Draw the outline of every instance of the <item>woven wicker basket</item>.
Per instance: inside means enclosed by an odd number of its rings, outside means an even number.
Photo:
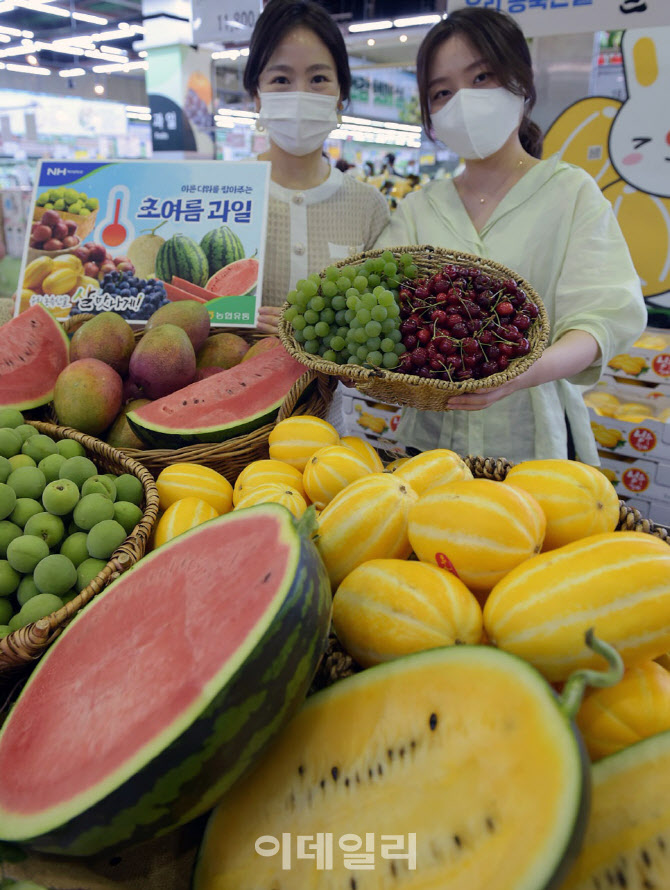
[[[44,652],[78,611],[82,608],[113,579],[126,570],[143,556],[158,515],[159,497],[153,478],[146,468],[101,441],[70,428],[34,421],[28,421],[40,432],[57,441],[63,439],[73,439],[83,446],[87,455],[103,473],[130,474],[138,478],[142,484],[144,493],[142,518],[127,538],[112,555],[103,570],[74,598],[63,607],[47,617],[17,630],[0,640],[0,685],[23,674]]]
[[[310,693],[326,688],[341,679],[359,672],[363,669],[344,649],[335,635],[331,633],[326,650],[313,681]],[[670,535],[666,529],[643,517],[637,509],[628,506],[621,500],[619,518],[616,531],[636,531],[654,535],[664,541],[670,546]],[[464,459],[475,478],[483,478],[503,482],[513,463],[503,458],[494,459],[467,455]]]
[[[549,335],[549,319],[542,300],[530,284],[510,269],[496,262],[469,254],[425,245],[390,248],[395,257],[408,253],[413,256],[420,277],[428,277],[438,271],[446,264],[475,267],[486,273],[517,281],[539,308],[538,323],[529,328],[528,337],[531,347],[527,355],[513,359],[506,370],[482,379],[457,382],[428,379],[378,368],[329,362],[305,352],[293,336],[291,324],[282,316],[279,326],[279,335],[288,353],[314,371],[349,380],[361,392],[380,402],[409,406],[425,410],[444,410],[449,396],[500,386],[528,369],[538,358],[548,343]],[[380,256],[384,251],[379,249],[355,255],[336,263],[337,267],[362,263],[367,259]],[[284,311],[289,307],[287,302],[283,307]]]
[[[177,462],[195,463],[207,466],[222,474],[233,484],[241,471],[250,462],[268,457],[268,437],[277,422],[294,414],[309,414],[323,419],[327,416],[337,382],[334,378],[315,370],[309,370],[297,381],[288,393],[280,409],[276,420],[246,434],[229,439],[221,443],[200,444],[176,449],[118,449],[126,456],[140,463],[156,476],[166,467]],[[66,333],[72,334],[93,315],[81,314],[68,319],[62,324]],[[220,328],[217,333],[229,330],[236,333],[252,343],[268,335],[260,333]],[[51,405],[48,410],[49,420],[59,422]],[[143,330],[135,331],[136,341],[142,337]]]

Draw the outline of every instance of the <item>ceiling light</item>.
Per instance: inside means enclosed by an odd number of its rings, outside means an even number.
[[[6,66],[7,70],[22,73],[26,73],[44,75],[50,75],[51,73],[50,69],[39,67],[33,67],[29,65],[16,64],[12,63],[7,63]]]
[[[149,53],[145,50],[143,50],[138,53],[139,58],[147,58],[148,54]]]
[[[406,42],[408,38],[407,35],[403,34],[401,36],[400,34],[399,40],[401,43],[405,43]]]
[[[26,60],[30,66],[35,66],[38,64],[38,60],[36,56],[32,54],[26,56]]]
[[[370,46],[374,46],[376,42],[373,38],[369,38],[367,41],[367,45]]]
[[[14,3],[7,0],[4,2],[0,2],[0,14],[13,11],[16,8]]]
[[[125,22],[120,22],[116,25],[119,29],[126,30],[130,28],[130,27],[129,23]]]
[[[100,65],[96,65],[92,67],[94,73],[128,72],[132,70],[140,69],[147,70],[148,68],[148,63],[144,61],[128,62],[127,63],[116,61],[112,64]]]
[[[349,25],[347,30],[351,33],[354,33],[379,30],[389,29],[393,27],[393,22],[386,20],[374,22],[367,22]]]
[[[15,0],[15,5],[32,11],[52,14],[57,16],[70,18],[70,11],[44,3],[35,2],[35,0]]]
[[[97,83],[94,87],[94,91],[97,95],[101,95],[104,94],[105,90],[104,86],[101,84]]]
[[[146,114],[150,113],[150,109],[148,106],[144,106],[126,105],[125,108],[126,112],[132,112],[138,114]]]
[[[73,77],[81,76],[87,73],[84,68],[73,68],[71,69],[64,69],[59,72],[59,76],[66,78]]]
[[[101,25],[106,25],[110,22],[107,18],[100,16],[79,12],[74,12],[71,17],[75,20]]]
[[[9,27],[0,26],[0,32],[11,36],[18,37],[24,36],[25,37],[33,37],[32,32],[21,31],[21,30]]]
[[[118,55],[118,54],[127,55],[126,51],[120,48],[109,45],[105,45],[101,44],[98,49],[102,52]]]
[[[434,24],[442,20],[442,16],[437,14],[427,15],[401,18],[393,20],[394,26],[400,28],[423,25],[427,25]]]
[[[0,33],[0,42],[5,43],[11,42],[11,38],[7,35]]]

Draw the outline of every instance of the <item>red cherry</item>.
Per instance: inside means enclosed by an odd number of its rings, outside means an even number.
[[[436,343],[440,353],[444,356],[448,356],[453,355],[456,351],[456,347],[453,341],[445,337],[441,337],[434,341]]]
[[[522,356],[528,354],[530,351],[530,341],[526,338],[520,338],[516,344],[515,348],[515,352],[517,356]]]
[[[511,302],[507,301],[502,301],[497,305],[496,309],[499,315],[504,316],[512,315],[514,312],[514,308]]]
[[[494,361],[485,361],[480,365],[479,370],[481,377],[487,377],[498,372],[498,363]]]
[[[403,322],[400,326],[401,335],[412,334],[416,333],[417,327],[417,321],[413,318],[410,317]]]
[[[424,300],[428,299],[430,295],[430,290],[427,286],[422,285],[415,288],[415,297],[420,300]]]
[[[517,327],[512,324],[508,324],[510,325],[505,325],[503,329],[504,331],[503,335],[506,339],[514,342],[518,342],[521,338],[521,333]]]
[[[425,349],[421,347],[417,347],[411,354],[412,363],[415,367],[419,368],[425,366],[428,358],[427,353]]]
[[[522,313],[517,313],[513,319],[513,323],[520,331],[524,331],[528,329],[531,324],[531,320],[529,316]]]
[[[497,364],[500,371],[504,370],[508,367],[509,361],[508,357],[505,355],[501,355],[497,360]]]
[[[410,351],[415,349],[418,344],[418,340],[416,336],[412,334],[407,334],[402,340],[404,346]]]
[[[494,340],[493,332],[489,329],[485,329],[480,332],[478,339],[480,343],[487,345],[488,344],[492,344]]]
[[[429,363],[429,367],[431,370],[441,372],[444,366],[442,360],[436,359],[430,359]]]
[[[461,345],[464,352],[469,355],[475,355],[480,352],[480,348],[479,344],[476,339],[469,337],[463,340]]]
[[[432,337],[432,330],[427,328],[423,328],[417,332],[417,338],[420,343],[425,346],[431,341]]]
[[[461,339],[468,336],[470,333],[467,326],[464,322],[456,324],[451,328],[451,332],[454,337]]]
[[[462,316],[455,313],[453,313],[448,315],[445,321],[445,326],[449,329],[453,330],[454,326],[463,324],[464,320]]]
[[[501,353],[500,359],[498,359],[499,363],[503,357],[509,358],[515,355],[515,345],[511,343],[502,342],[498,345]]]

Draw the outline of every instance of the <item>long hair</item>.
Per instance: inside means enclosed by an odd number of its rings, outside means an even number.
[[[443,42],[454,35],[461,35],[484,58],[500,85],[525,99],[524,112],[520,127],[519,136],[523,148],[534,157],[541,158],[543,138],[542,130],[529,118],[536,101],[536,92],[530,54],[524,34],[514,20],[506,14],[487,8],[472,7],[458,9],[432,28],[421,43],[417,57],[417,75],[422,121],[426,132],[430,133],[431,125],[428,91],[429,71],[436,52]]]
[[[351,79],[347,49],[341,32],[336,23],[324,8],[313,0],[269,0],[256,23],[250,40],[249,53],[243,77],[243,84],[249,95],[254,96],[258,91],[259,78],[275,49],[287,33],[299,27],[310,29],[325,45],[334,59],[342,102],[347,103],[350,97]]]

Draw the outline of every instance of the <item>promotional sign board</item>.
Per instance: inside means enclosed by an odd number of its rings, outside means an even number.
[[[144,324],[156,308],[170,300],[195,299],[206,304],[213,324],[253,328],[261,301],[270,166],[267,162],[153,161],[80,162],[43,160],[38,168],[15,308],[16,314],[40,302],[62,320],[76,314],[115,311],[133,323]]]
[[[464,7],[487,7],[511,14],[515,18],[527,37],[545,36],[666,25],[670,25],[670,3],[666,0],[448,0],[448,13]]]

